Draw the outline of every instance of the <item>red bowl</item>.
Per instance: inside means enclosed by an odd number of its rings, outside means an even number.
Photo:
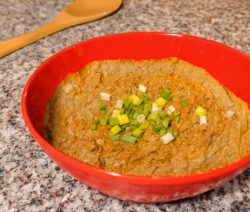
[[[102,36],[83,41],[68,47],[55,54],[38,67],[32,75],[25,86],[23,93],[21,106],[24,120],[31,134],[54,161],[62,168],[80,181],[104,193],[117,198],[128,201],[141,202],[160,202],[174,200],[193,196],[209,190],[226,182],[238,175],[250,167],[250,155],[237,162],[223,168],[201,174],[182,176],[150,177],[130,175],[108,171],[89,165],[73,158],[56,149],[45,140],[43,136],[43,118],[46,106],[49,100],[52,96],[58,84],[70,73],[74,73],[80,70],[87,64],[94,60],[113,59],[145,59],[175,57],[185,60],[197,66],[205,68],[210,74],[250,105],[250,91],[249,87],[250,73],[250,57],[234,49],[219,43],[201,38],[187,35],[159,32],[132,32],[130,33],[125,33]]]

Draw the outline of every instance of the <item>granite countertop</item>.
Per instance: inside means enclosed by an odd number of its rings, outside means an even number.
[[[121,201],[102,194],[81,183],[62,170],[52,161],[31,136],[25,125],[21,115],[20,104],[22,90],[27,80],[37,66],[56,52],[69,45],[96,36],[120,32],[135,31],[164,31],[190,34],[203,37],[224,43],[245,53],[250,54],[250,0],[237,1],[233,0],[210,0],[206,1],[198,0],[187,1],[183,0],[125,0],[119,11],[103,19],[64,30],[43,39],[9,55],[0,59],[0,169],[0,211],[116,211],[236,211],[250,211],[250,170],[246,171],[233,180],[220,187],[195,197],[170,203],[158,204],[137,204]],[[0,5],[0,41],[5,40],[37,28],[51,19],[66,5],[72,1],[68,0],[52,0],[48,1],[38,0],[1,0]]]

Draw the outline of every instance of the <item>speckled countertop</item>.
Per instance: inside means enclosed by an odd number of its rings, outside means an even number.
[[[250,170],[249,170],[222,186],[199,196],[170,203],[148,205],[142,204],[135,204],[122,201],[104,195],[79,182],[59,168],[47,155],[34,140],[26,128],[21,115],[20,106],[21,94],[25,83],[36,67],[53,54],[67,46],[92,37],[107,34],[130,31],[163,31],[176,32],[195,35],[218,41],[226,44],[248,54],[250,53],[250,0],[209,0],[205,1],[199,0],[124,0],[123,5],[118,12],[101,20],[70,28],[54,34],[18,51],[0,59],[0,211],[116,211],[236,211],[250,211]],[[52,0],[48,1],[38,0],[0,0],[0,41],[16,36],[34,29],[45,23],[57,14],[71,0]]]

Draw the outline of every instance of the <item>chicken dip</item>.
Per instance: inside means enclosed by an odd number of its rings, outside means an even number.
[[[45,138],[57,149],[83,162],[108,170],[136,175],[153,176],[186,175],[213,170],[227,165],[237,161],[250,153],[250,113],[247,104],[233,94],[219,83],[203,69],[176,58],[155,60],[112,60],[94,61],[83,68],[80,72],[68,75],[59,85],[47,106],[45,117]]]

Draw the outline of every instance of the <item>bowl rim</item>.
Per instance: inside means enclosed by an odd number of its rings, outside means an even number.
[[[31,83],[36,76],[43,68],[47,64],[55,58],[64,52],[82,43],[93,41],[100,39],[131,35],[133,36],[148,35],[159,35],[168,36],[185,37],[200,42],[200,41],[209,43],[231,51],[241,56],[250,61],[250,57],[246,54],[228,46],[224,44],[204,38],[195,36],[177,33],[165,32],[142,32],[127,32],[103,35],[78,42],[65,48],[64,48],[48,58],[42,63],[38,66],[28,79],[25,85],[22,93],[21,102],[21,109],[24,121],[34,139],[43,147],[43,150],[56,158],[60,158],[61,161],[67,164],[69,163],[77,169],[84,170],[87,172],[92,172],[96,175],[101,176],[105,178],[110,178],[114,180],[133,183],[135,184],[160,185],[167,185],[186,184],[202,182],[223,176],[241,168],[247,167],[246,169],[250,167],[250,154],[241,159],[240,160],[221,168],[213,170],[195,174],[179,176],[151,176],[131,175],[107,170],[85,163],[66,154],[60,151],[54,147],[37,132],[30,119],[28,114],[27,105],[27,92],[29,89]]]

